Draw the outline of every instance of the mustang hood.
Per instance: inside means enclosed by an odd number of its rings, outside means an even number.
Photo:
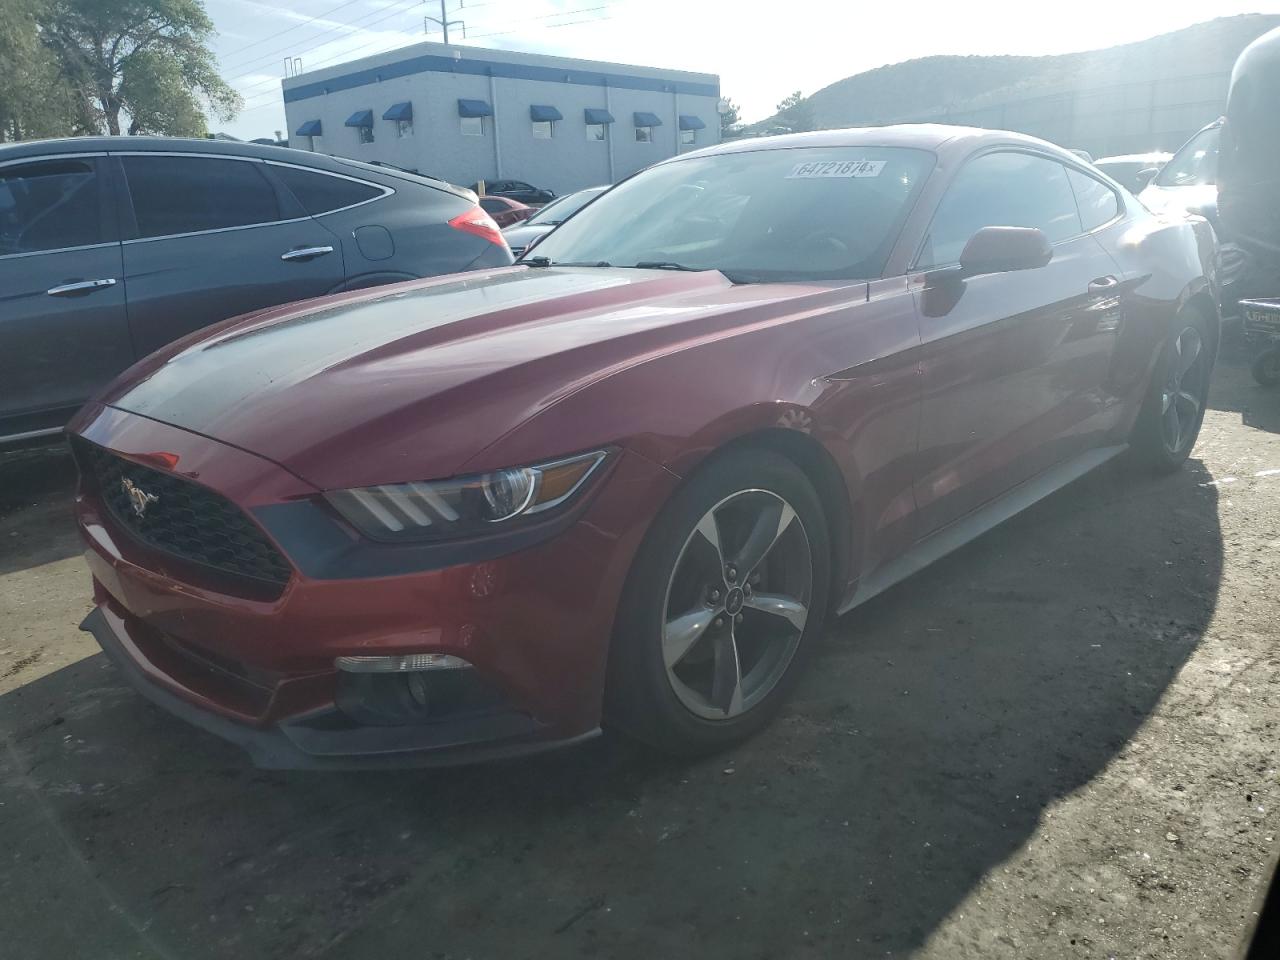
[[[109,405],[196,432],[268,458],[323,489],[454,475],[485,447],[559,399],[616,370],[725,329],[738,313],[818,289],[784,285],[733,286],[720,273],[517,267],[400,285],[274,309],[214,328],[153,355],[114,383],[100,400]]]

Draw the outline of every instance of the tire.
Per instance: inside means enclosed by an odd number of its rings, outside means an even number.
[[[1271,347],[1258,355],[1254,360],[1251,366],[1251,374],[1257,383],[1265,387],[1273,387],[1280,384],[1280,347]]]
[[[1203,421],[1213,363],[1215,341],[1209,323],[1199,311],[1185,308],[1176,317],[1152,375],[1147,394],[1130,438],[1130,453],[1132,461],[1143,470],[1156,473],[1170,473],[1180,468],[1193,448]],[[1189,361],[1182,360],[1191,353],[1190,346],[1196,344],[1195,356]]]
[[[743,448],[722,454],[698,470],[667,502],[637,553],[625,587],[610,652],[605,698],[605,722],[665,753],[688,756],[715,752],[749,737],[769,721],[786,698],[824,629],[828,604],[831,558],[824,511],[812,484],[793,462],[770,450]],[[768,537],[775,537],[762,562],[748,570],[731,569],[736,561],[747,566]],[[718,553],[706,534],[708,515],[723,552]],[[735,692],[730,684],[735,664],[741,677]],[[734,616],[735,599],[744,602]],[[696,622],[707,622],[699,634]]]

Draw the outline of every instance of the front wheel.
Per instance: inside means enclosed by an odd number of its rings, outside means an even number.
[[[830,551],[823,510],[813,487],[799,468],[779,454],[762,450],[738,450],[722,456],[699,471],[666,505],[640,549],[628,580],[611,649],[605,718],[631,735],[666,752],[689,755],[713,751],[744,739],[765,724],[785,699],[825,622],[830,574]]]
[[[1255,359],[1251,367],[1251,374],[1257,383],[1266,387],[1271,387],[1280,384],[1280,347],[1273,347],[1259,354]]]
[[[1133,454],[1142,465],[1161,473],[1175,471],[1187,459],[1196,441],[1204,416],[1212,367],[1212,341],[1207,321],[1195,310],[1185,310],[1175,318],[1174,333],[1166,343],[1160,360],[1153,374],[1149,392],[1134,428],[1131,444]]]

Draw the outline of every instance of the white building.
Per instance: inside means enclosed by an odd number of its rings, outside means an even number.
[[[591,185],[615,182],[659,160],[719,141],[719,77],[711,75],[424,42],[382,54],[302,74],[282,81],[291,146],[368,161],[380,161],[466,185],[482,180],[516,179],[563,193]]]

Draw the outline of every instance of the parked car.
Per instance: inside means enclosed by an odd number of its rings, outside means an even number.
[[[1156,152],[1112,156],[1094,160],[1094,165],[1127,189],[1136,194],[1145,188],[1155,176],[1172,157],[1169,152]]]
[[[535,212],[535,208],[507,197],[493,196],[486,195],[479,198],[479,204],[494,220],[500,228],[510,226],[528,219]]]
[[[556,198],[556,193],[548,189],[534,187],[526,182],[515,180],[496,180],[485,184],[484,194],[491,196],[502,196],[533,206],[540,206],[549,202]]]
[[[1189,212],[1205,214],[1212,219],[1217,200],[1217,174],[1219,143],[1222,120],[1219,119],[1201,129],[1184,144],[1151,180],[1139,195],[1139,200],[1154,212]]]
[[[520,257],[530,244],[542,237],[608,189],[608,185],[588,188],[560,197],[538,210],[522,223],[507,228],[502,231],[514,257]]]
[[[5,306],[0,321],[0,441],[58,432],[77,407],[119,372],[162,345],[227,317],[295,300],[397,281],[511,262],[497,227],[468,190],[394,170],[283,148],[225,141],[122,137],[0,144],[0,283]]]
[[[1176,471],[1197,439],[1220,328],[1210,283],[1214,235],[1204,220],[1157,218],[1071,153],[1023,135],[928,125],[829,131],[733,142],[659,163],[614,187],[555,230],[523,264],[267,311],[169,347],[132,370],[77,416],[72,432],[83,481],[76,503],[97,605],[84,624],[142,693],[177,714],[247,748],[261,765],[326,767],[455,762],[575,744],[608,724],[673,753],[721,749],[760,728],[779,707],[830,620],[1122,452],[1148,470]]]

